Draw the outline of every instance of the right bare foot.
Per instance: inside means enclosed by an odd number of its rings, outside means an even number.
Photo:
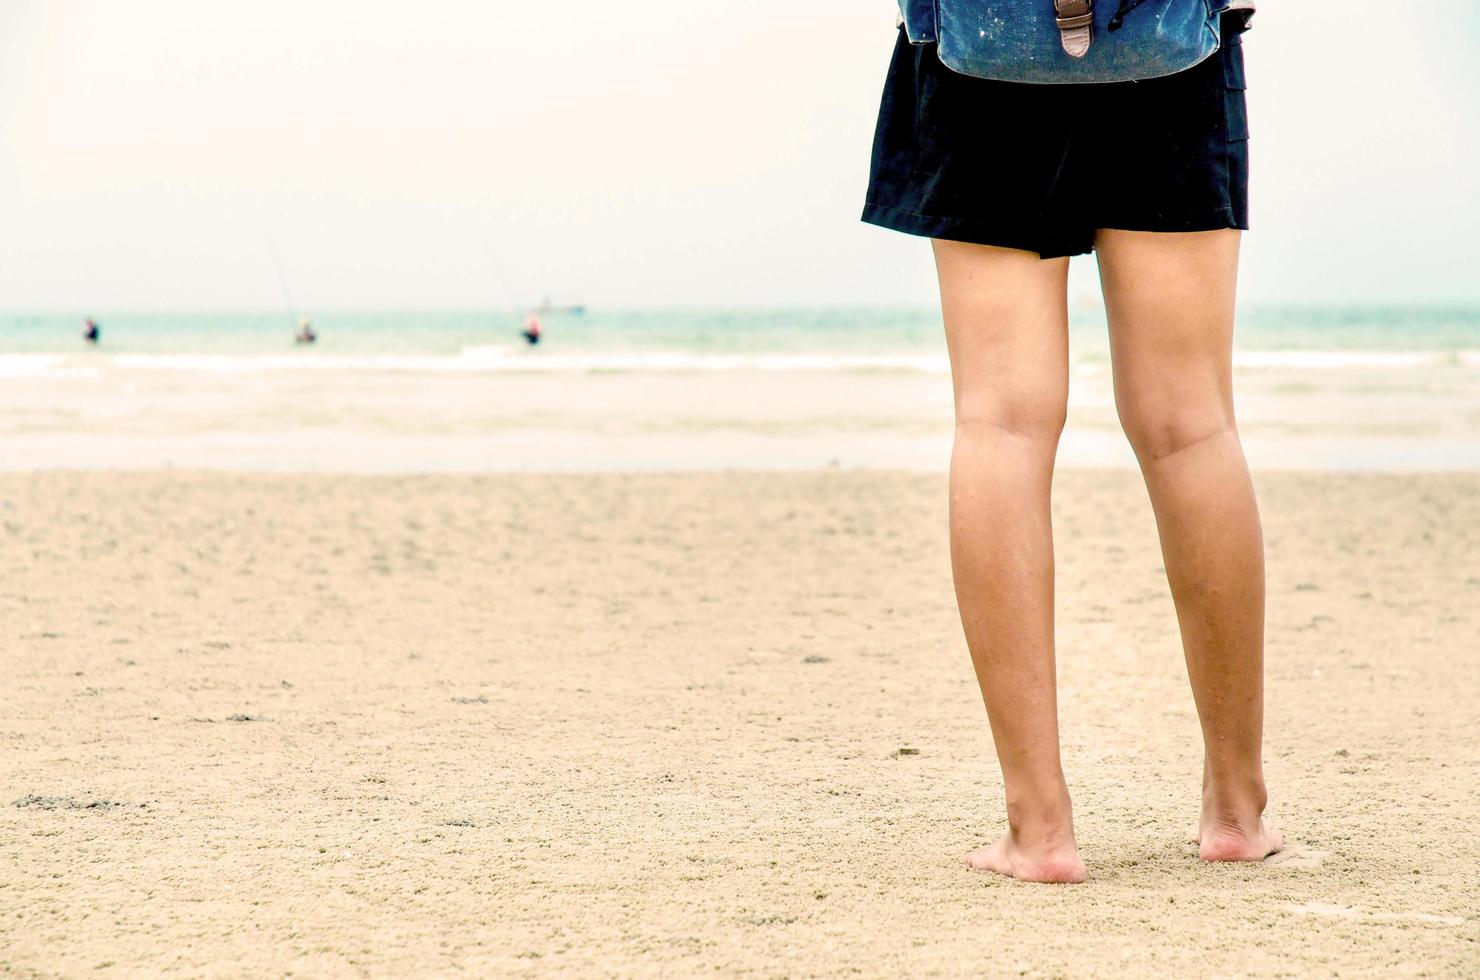
[[[1205,758],[1202,797],[1202,809],[1198,834],[1199,858],[1211,862],[1238,861],[1261,861],[1285,847],[1283,834],[1264,823],[1262,816],[1268,799],[1262,773],[1257,771],[1246,778],[1231,778],[1215,781],[1211,768]]]
[[[1257,817],[1241,826],[1230,822],[1217,821],[1204,825],[1199,834],[1199,856],[1202,860],[1211,862],[1232,861],[1261,861],[1283,849],[1284,837],[1279,831],[1266,825],[1262,819]]]
[[[1077,883],[1085,881],[1086,869],[1071,838],[1068,843],[1039,848],[1026,848],[1009,833],[992,845],[975,850],[964,856],[965,863],[973,870],[1000,874],[1024,881],[1042,883]]]

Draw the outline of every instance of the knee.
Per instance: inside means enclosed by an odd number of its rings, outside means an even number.
[[[959,404],[956,415],[956,440],[972,440],[1005,436],[1026,441],[1056,443],[1065,426],[1067,417],[1066,398],[1058,394],[973,399]]]
[[[1118,398],[1117,407],[1122,426],[1137,457],[1144,462],[1152,462],[1170,457],[1206,443],[1233,434],[1236,430],[1235,421],[1231,407],[1216,403],[1184,405],[1167,403],[1158,399],[1144,399],[1130,405]]]

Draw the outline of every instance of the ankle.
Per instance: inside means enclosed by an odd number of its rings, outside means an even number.
[[[1074,845],[1072,806],[1066,788],[1061,788],[1060,792],[1029,798],[1009,798],[1007,805],[1009,831],[1013,840],[1021,846],[1035,850],[1047,850]]]
[[[1219,777],[1210,773],[1204,784],[1203,792],[1202,823],[1233,832],[1246,833],[1257,829],[1268,800],[1268,792],[1261,772],[1251,774]]]

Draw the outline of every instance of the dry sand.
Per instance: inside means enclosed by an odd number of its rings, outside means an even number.
[[[1268,755],[1274,819],[1299,844],[1285,864],[1211,867],[1194,860],[1200,744],[1147,503],[1133,473],[1069,472],[1059,478],[1060,658],[1065,755],[1090,882],[1081,888],[1025,885],[963,871],[959,855],[1000,832],[1002,793],[954,609],[945,546],[940,474],[825,472],[391,478],[109,473],[0,476],[0,975],[599,975],[1456,976],[1480,974],[1480,887],[1475,835],[1480,689],[1480,476],[1265,475],[1260,480],[1271,560]]]

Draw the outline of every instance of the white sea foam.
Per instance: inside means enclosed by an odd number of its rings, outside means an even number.
[[[0,378],[14,379],[31,377],[65,379],[90,377],[98,373],[95,359],[72,358],[62,354],[0,354]]]
[[[611,352],[555,354],[504,347],[469,347],[454,355],[412,354],[332,354],[316,353],[265,355],[125,353],[82,357],[48,354],[0,355],[0,376],[64,376],[86,361],[89,371],[100,365],[119,371],[242,374],[296,372],[543,373],[648,373],[774,371],[891,371],[948,372],[946,355],[894,355],[807,353],[766,354],[756,353],[717,354],[676,351]]]
[[[133,372],[179,372],[226,375],[305,372],[367,373],[560,373],[863,372],[949,373],[949,362],[944,352],[883,354],[836,352],[765,353],[761,352],[711,353],[678,350],[561,352],[507,346],[469,346],[454,354],[337,354],[324,351],[258,355],[138,353],[0,353],[0,378],[78,379],[94,376],[100,371]],[[1480,367],[1480,351],[1282,350],[1235,352],[1234,364],[1241,369],[1271,371],[1384,370]],[[1102,356],[1075,357],[1076,374],[1098,374],[1108,366]]]
[[[1303,369],[1314,370],[1350,368],[1395,369],[1458,365],[1473,366],[1480,363],[1480,351],[1436,351],[1414,350],[1405,351],[1361,350],[1285,350],[1281,351],[1236,351],[1234,357],[1235,367],[1255,369]]]

